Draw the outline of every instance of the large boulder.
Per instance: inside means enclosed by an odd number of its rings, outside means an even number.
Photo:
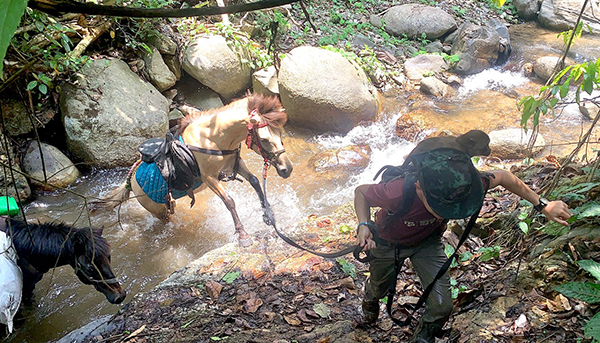
[[[452,46],[452,55],[460,55],[460,60],[455,64],[453,69],[456,73],[465,75],[478,73],[495,65],[500,53],[500,35],[495,29],[487,26],[481,26],[470,23],[466,23],[460,26],[457,37]]]
[[[51,145],[44,143],[37,144],[37,142],[32,142],[27,149],[22,164],[23,170],[29,175],[32,180],[32,184],[43,189],[52,190],[56,187],[61,188],[65,187],[77,180],[81,174],[69,158],[62,153],[59,149]],[[41,182],[46,179],[46,183]]]
[[[241,50],[235,51],[231,49],[224,37],[220,36],[199,36],[192,41],[185,50],[183,56],[183,69],[202,84],[212,89],[226,99],[230,99],[248,89],[251,84],[251,70],[250,66],[242,62],[242,57],[247,53]]]
[[[138,157],[137,146],[147,138],[163,136],[168,129],[168,101],[158,90],[131,71],[125,62],[115,59],[100,59],[92,62],[82,69],[75,84],[64,84],[61,88],[60,103],[69,151],[76,157],[92,165],[105,168],[110,167],[131,165]]]
[[[385,24],[385,30],[390,34],[396,36],[406,36],[410,38],[422,38],[423,33],[429,41],[439,38],[456,29],[457,24],[454,18],[449,14],[441,9],[420,4],[406,4],[392,7],[384,14],[383,21]]]
[[[353,64],[338,53],[319,48],[304,46],[294,49],[282,60],[278,80],[282,104],[286,110],[290,123],[322,132],[332,131],[342,133],[346,133],[361,121],[371,121],[376,118],[379,108],[377,91],[360,67]]]
[[[554,30],[563,31],[573,29],[585,0],[543,0],[539,11],[538,18],[539,23],[543,26]],[[600,30],[600,21],[597,16],[600,11],[600,4],[596,1],[588,1],[582,19],[585,27],[589,25],[593,33],[597,35]],[[585,33],[589,31],[584,28]]]
[[[538,14],[540,7],[540,2],[537,0],[513,0],[513,4],[520,18],[524,20],[532,20],[536,18]]]

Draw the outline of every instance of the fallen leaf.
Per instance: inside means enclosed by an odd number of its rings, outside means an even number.
[[[307,316],[306,310],[305,309],[301,309],[301,310],[297,312],[297,316],[300,320],[304,322],[308,322],[310,323],[311,321]]]
[[[292,325],[297,326],[301,325],[302,322],[297,318],[295,314],[291,314],[293,315],[284,315],[284,319],[288,324]]]
[[[145,329],[146,325],[145,324],[133,332],[128,336],[127,336],[125,340],[127,340],[136,336],[140,333]]]
[[[328,318],[330,314],[331,311],[330,310],[324,303],[320,303],[313,305],[313,309],[320,317],[324,318]]]
[[[248,313],[252,313],[256,312],[259,307],[263,304],[263,301],[259,298],[255,296],[249,299],[244,306],[244,310]]]
[[[223,287],[220,283],[210,280],[212,281],[208,281],[205,285],[208,293],[210,297],[214,299],[218,299],[219,295],[223,288]]]

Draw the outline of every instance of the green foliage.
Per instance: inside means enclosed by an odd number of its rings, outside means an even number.
[[[591,304],[596,304],[600,303],[600,284],[588,282],[570,282],[558,286],[554,289],[568,297],[579,299]],[[600,313],[597,313],[587,322],[584,328],[585,335],[592,338],[595,342],[600,341]],[[600,263],[590,260],[578,261],[579,266],[590,274],[595,278],[600,281]]]
[[[469,289],[464,285],[461,285],[457,287],[458,283],[456,279],[452,278],[451,277],[450,281],[452,296],[453,299],[457,299],[457,298],[459,294],[460,293]]]
[[[236,271],[234,272],[229,272],[224,275],[222,279],[224,281],[228,284],[232,284],[240,275],[240,271]]]
[[[492,259],[499,258],[501,249],[500,246],[495,246],[493,247],[483,247],[478,250],[478,251],[481,255],[480,254],[480,259],[483,263]]]
[[[24,0],[0,0],[0,79],[4,79],[3,74],[3,62],[9,45],[25,11],[28,2]]]
[[[340,233],[344,234],[348,234],[352,232],[353,232],[354,229],[348,225],[344,225],[346,224],[342,225],[341,225],[339,229]]]
[[[551,83],[542,87],[537,97],[529,96],[522,98],[519,102],[519,106],[522,112],[521,126],[527,130],[527,123],[531,118],[534,127],[539,125],[540,115],[545,115],[550,113],[554,113],[554,108],[570,94],[572,85],[575,84],[575,100],[577,104],[581,104],[581,93],[584,92],[591,95],[594,89],[600,88],[600,76],[598,72],[600,69],[600,58],[595,61],[590,61],[580,64],[569,66],[565,68],[555,76]]]
[[[356,273],[357,269],[355,265],[351,263],[341,257],[336,259],[336,261],[340,266],[344,272],[346,274],[350,276],[354,279],[358,278]]]
[[[460,17],[463,17],[465,15],[466,11],[466,9],[465,8],[461,8],[458,6],[452,6],[452,9],[455,14]]]

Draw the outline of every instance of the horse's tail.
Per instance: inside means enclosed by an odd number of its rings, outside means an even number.
[[[121,204],[129,199],[130,194],[131,190],[131,178],[133,174],[141,162],[141,158],[131,167],[128,173],[125,181],[120,186],[113,190],[104,197],[98,200],[91,202],[91,210],[94,211],[102,209],[106,210],[110,210]]]

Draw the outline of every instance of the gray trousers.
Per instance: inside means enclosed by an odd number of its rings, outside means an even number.
[[[421,281],[423,289],[429,285],[447,259],[439,234],[433,234],[418,246],[410,248],[402,248],[399,253],[401,267],[405,259],[409,258],[416,273]],[[394,276],[395,248],[381,245],[370,251],[375,258],[370,263],[370,276],[366,283],[365,290],[365,300],[369,302],[377,301],[387,295],[390,284],[397,284]],[[434,322],[442,324],[447,321],[452,311],[453,301],[451,291],[449,274],[447,271],[436,283],[425,304],[424,322]]]

